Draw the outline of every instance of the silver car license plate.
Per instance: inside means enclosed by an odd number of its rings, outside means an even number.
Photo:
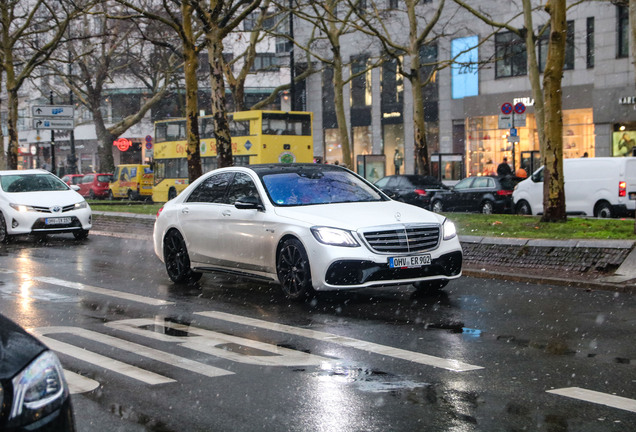
[[[54,225],[67,224],[71,223],[71,218],[69,217],[60,217],[56,218],[46,218],[45,220],[45,224],[48,225]]]
[[[390,268],[413,268],[425,266],[431,264],[431,254],[423,254],[421,255],[417,255],[401,257],[390,257],[389,262]]]

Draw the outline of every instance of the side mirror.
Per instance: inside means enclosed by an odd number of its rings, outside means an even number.
[[[246,210],[254,209],[259,210],[263,210],[264,208],[260,201],[258,197],[252,196],[247,196],[239,198],[235,203],[235,206],[237,209]]]
[[[75,191],[76,191],[76,192],[80,190],[80,187],[78,185],[72,184],[74,185],[70,185],[70,188]]]

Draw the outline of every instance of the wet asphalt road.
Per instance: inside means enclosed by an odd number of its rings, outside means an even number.
[[[553,431],[636,431],[636,301],[631,295],[493,280],[461,278],[436,295],[416,295],[408,286],[323,295],[307,304],[288,303],[276,287],[206,274],[197,286],[181,287],[171,284],[147,237],[123,234],[120,238],[94,235],[79,243],[70,236],[51,236],[44,245],[25,238],[0,248],[0,312],[31,329],[58,352],[74,393],[73,398],[78,431]]]

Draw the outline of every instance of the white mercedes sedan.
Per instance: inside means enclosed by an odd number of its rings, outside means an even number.
[[[460,278],[462,266],[462,250],[453,224],[443,216],[418,207],[392,200],[360,176],[342,167],[318,164],[272,164],[222,168],[206,173],[190,185],[176,198],[166,203],[158,213],[154,228],[154,248],[157,255],[165,264],[168,275],[174,283],[196,282],[205,271],[226,273],[280,283],[284,294],[291,299],[301,299],[316,291],[413,284],[419,290],[443,288],[451,279]]]
[[[47,234],[68,233],[73,233],[76,239],[83,239],[87,237],[92,225],[92,212],[85,199],[56,176],[47,171],[39,169],[32,170],[22,170],[0,171],[0,242],[6,242],[14,235],[31,234],[44,238]]]

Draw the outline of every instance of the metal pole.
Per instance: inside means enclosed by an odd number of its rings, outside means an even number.
[[[290,93],[291,111],[296,111],[295,90],[295,78],[294,49],[294,45],[293,41],[294,37],[293,15],[292,11],[293,5],[293,0],[289,0],[289,24],[290,46]]]
[[[55,150],[55,136],[54,131],[52,128],[50,133],[51,141],[51,172],[57,175],[56,171]],[[50,91],[50,105],[54,105],[53,98],[53,91]]]
[[[69,163],[69,173],[73,174],[77,174],[77,162],[75,146],[74,127],[74,118],[73,121],[73,127],[70,132],[70,157],[68,161]],[[70,78],[72,72],[71,57],[70,50],[69,52],[69,56],[68,73]],[[69,99],[71,107],[73,107],[73,93],[72,89],[69,89]],[[74,108],[73,111],[74,114]]]

